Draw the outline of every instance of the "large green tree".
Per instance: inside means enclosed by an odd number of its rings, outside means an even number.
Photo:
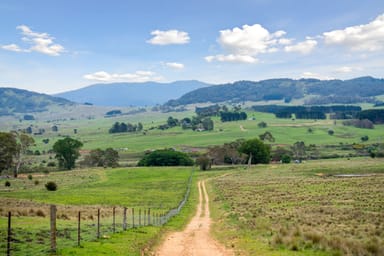
[[[11,133],[0,132],[0,174],[3,170],[7,170],[11,168],[13,164],[14,157],[17,153],[18,152],[18,148],[16,140],[13,134]]]
[[[239,148],[239,152],[243,153],[247,155],[249,160],[248,161],[249,164],[256,164],[261,163],[266,164],[270,162],[270,146],[265,144],[261,141],[256,138],[254,139],[247,140],[242,143]]]
[[[65,169],[70,170],[74,168],[75,166],[75,161],[77,160],[80,155],[79,151],[80,149],[83,145],[83,143],[77,140],[68,137],[57,141],[56,142],[53,146],[53,150],[56,154],[56,156],[55,156],[59,163],[59,166]]]

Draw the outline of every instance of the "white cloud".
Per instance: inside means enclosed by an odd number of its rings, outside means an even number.
[[[10,45],[5,45],[1,46],[2,49],[10,51],[18,52],[22,52],[25,51],[18,46],[19,45],[13,44],[8,44]]]
[[[33,51],[41,53],[52,56],[58,56],[65,51],[64,47],[62,45],[53,43],[55,38],[46,33],[40,33],[32,31],[28,26],[24,25],[20,25],[15,28],[20,30],[23,36],[21,40],[31,45],[32,47],[24,49],[15,44],[11,44],[0,47],[5,50],[13,51],[18,52],[33,52]]]
[[[186,44],[190,42],[190,38],[187,32],[175,30],[170,30],[164,31],[156,30],[151,32],[151,33],[154,37],[147,41],[147,43],[158,45],[182,44]]]
[[[218,61],[221,62],[225,62],[244,63],[256,63],[258,60],[255,58],[251,56],[247,55],[238,55],[231,54],[227,55],[223,55],[207,56],[206,55],[205,60],[208,62]]]
[[[384,13],[370,23],[366,24],[348,27],[344,29],[340,30],[336,30],[328,32],[323,33],[324,40],[326,44],[333,45],[331,44],[345,46],[350,49],[354,51],[376,51],[384,49]]]
[[[113,73],[112,74],[104,71],[100,71],[93,73],[84,75],[83,78],[87,79],[88,80],[93,80],[103,82],[138,82],[159,81],[164,79],[155,73],[150,71],[137,71],[134,73],[125,73],[121,74]]]
[[[311,78],[323,80],[332,80],[336,78],[328,76],[327,76],[316,73],[310,72],[303,72],[301,76],[301,78]]]
[[[298,52],[303,54],[307,54],[314,50],[314,49],[317,45],[317,41],[312,39],[308,39],[308,40],[301,42],[298,43],[294,45],[288,45],[284,47],[284,50],[287,52]]]
[[[362,71],[363,69],[362,67],[356,66],[352,67],[348,66],[342,66],[344,67],[340,67],[336,69],[335,68],[335,72],[340,73],[345,73],[343,74],[350,73],[358,71]]]
[[[273,53],[279,51],[279,46],[288,44],[292,41],[284,37],[286,32],[281,30],[271,33],[259,24],[252,25],[243,25],[241,28],[237,27],[220,31],[220,36],[217,41],[228,54],[219,54],[215,56],[208,56],[204,58],[208,62],[216,61],[227,62],[254,63],[258,62],[257,55],[267,53]]]
[[[166,66],[170,68],[177,69],[179,70],[184,69],[185,66],[183,65],[185,64],[173,62],[168,62],[164,64],[166,65]]]
[[[345,67],[341,67],[337,69],[336,68],[336,72],[341,73],[350,73],[354,70],[353,69],[352,67],[344,66]]]
[[[218,41],[223,48],[227,50],[231,53],[241,55],[249,55],[253,56],[262,53],[267,53],[271,49],[273,49],[275,45],[279,44],[279,38],[285,35],[285,31],[278,31],[274,33],[271,33],[266,29],[259,24],[255,24],[251,26],[245,25],[240,28],[236,27],[231,30],[229,29],[220,31],[220,36]]]

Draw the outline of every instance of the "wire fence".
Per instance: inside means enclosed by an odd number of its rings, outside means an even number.
[[[49,214],[43,214],[43,211],[37,211],[37,215],[43,218],[32,217],[29,221],[33,221],[34,228],[28,228],[28,221],[21,221],[13,215],[10,210],[7,214],[5,229],[0,230],[0,254],[9,256],[12,255],[46,255],[50,253],[56,253],[59,248],[78,246],[83,246],[83,241],[95,241],[109,238],[111,234],[145,226],[161,226],[168,222],[173,216],[177,215],[188,200],[191,188],[193,172],[188,179],[187,188],[183,198],[176,208],[167,211],[157,208],[104,207],[87,209],[85,208],[78,210],[75,215],[73,211],[69,214],[67,207],[50,205],[48,210]]]

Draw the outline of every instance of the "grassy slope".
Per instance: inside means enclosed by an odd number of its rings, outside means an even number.
[[[382,185],[384,181],[383,171],[384,165],[382,161],[369,159],[354,159],[352,160],[339,160],[313,161],[301,164],[257,166],[249,170],[238,170],[229,175],[213,180],[210,188],[212,201],[213,215],[216,220],[214,231],[217,237],[228,245],[242,251],[247,255],[382,255],[384,248],[384,242],[383,238],[384,228],[383,202],[384,192]],[[317,176],[318,173],[327,174],[350,173],[381,173],[376,176],[359,178],[339,178],[322,176]]]

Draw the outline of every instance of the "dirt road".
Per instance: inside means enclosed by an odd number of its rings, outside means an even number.
[[[205,186],[205,181],[198,181],[199,197],[199,202],[196,214],[187,226],[184,231],[170,234],[159,248],[155,254],[157,256],[233,256],[234,254],[232,251],[227,249],[216,241],[210,236],[210,227],[211,223],[209,207],[209,198]]]

